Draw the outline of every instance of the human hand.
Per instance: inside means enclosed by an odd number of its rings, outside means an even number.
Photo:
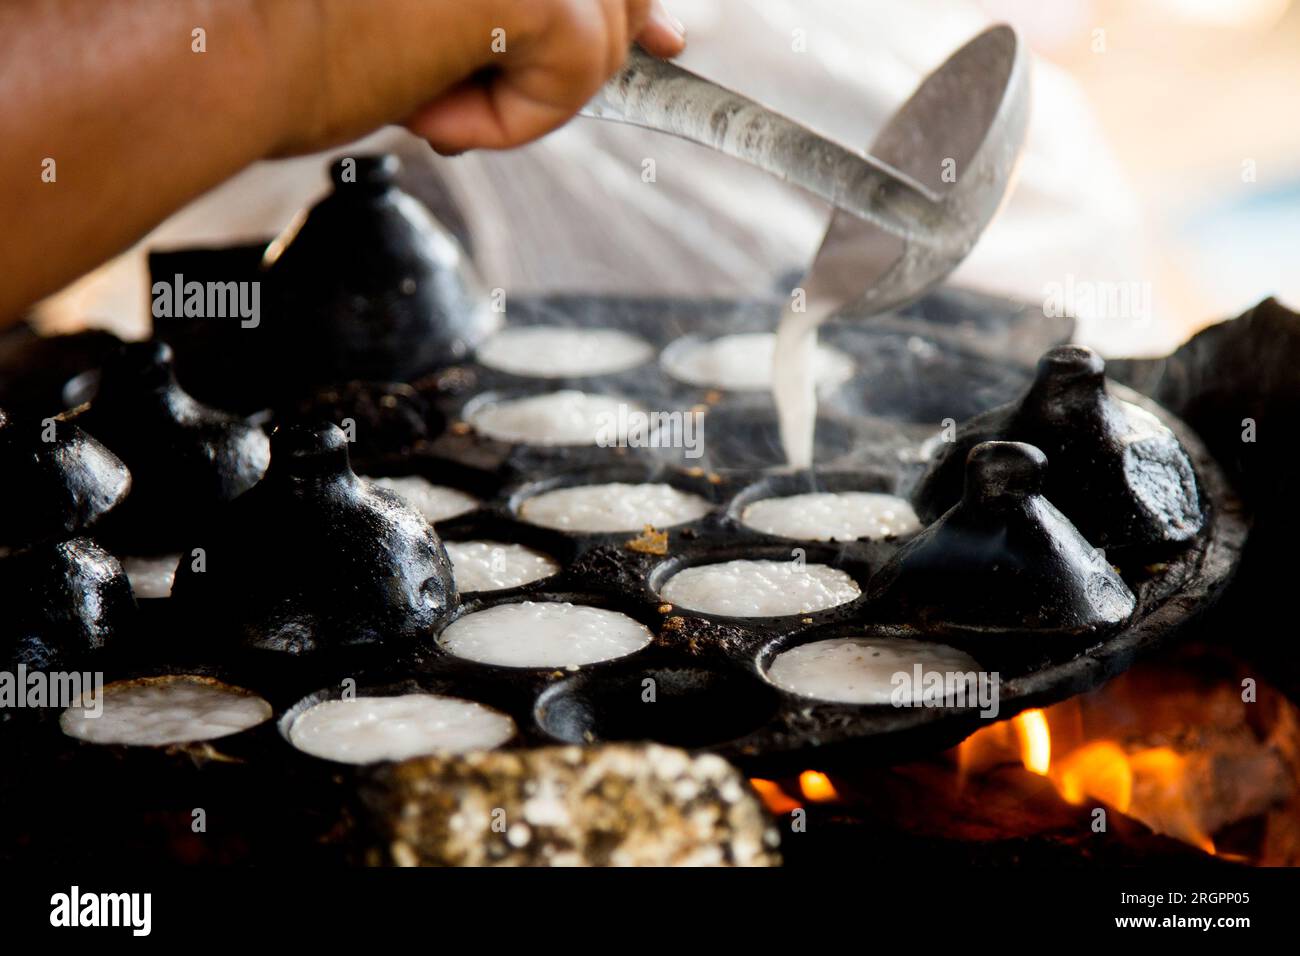
[[[385,122],[401,122],[444,154],[479,148],[501,149],[520,145],[543,135],[570,119],[622,64],[633,38],[652,54],[671,57],[684,49],[684,30],[657,0],[369,0],[320,0],[314,42],[320,58],[307,74],[318,81],[307,99],[312,104],[304,130],[287,141],[282,152],[304,152],[344,141]]]

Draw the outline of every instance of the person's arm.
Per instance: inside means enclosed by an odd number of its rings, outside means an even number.
[[[653,0],[4,0],[0,9],[0,324],[13,320],[28,306],[133,243],[178,207],[258,159],[322,149],[355,138],[385,123],[404,122],[442,151],[510,147],[540,136],[567,120],[620,64],[633,38],[661,56],[678,53],[684,41],[674,23]]]

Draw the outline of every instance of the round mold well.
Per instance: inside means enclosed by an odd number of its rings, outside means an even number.
[[[603,390],[566,388],[562,387],[532,387],[528,388],[490,390],[476,394],[465,401],[461,407],[459,418],[468,430],[468,434],[478,441],[488,443],[500,448],[527,448],[539,452],[561,453],[578,449],[606,451],[617,451],[618,445],[603,446],[598,443],[594,433],[592,441],[535,442],[502,438],[481,432],[474,423],[475,416],[488,406],[525,399],[539,398],[567,391],[576,391],[588,396],[611,400],[617,405],[624,405],[629,413],[650,410],[638,399],[627,395],[611,393]]]
[[[953,712],[971,710],[978,703],[974,696],[978,688],[973,688],[966,705],[943,708],[934,705],[899,707],[886,703],[860,703],[832,700],[798,693],[776,684],[770,676],[770,668],[778,656],[797,647],[838,639],[855,638],[886,642],[905,641],[915,644],[928,644],[965,654],[978,664],[977,674],[990,672],[988,666],[968,648],[959,647],[890,626],[870,623],[856,624],[842,622],[837,624],[808,628],[798,632],[771,638],[759,647],[753,658],[754,667],[761,680],[777,694],[797,704],[843,708],[879,713],[927,709],[946,709]]]
[[[519,693],[511,693],[490,681],[462,677],[450,678],[427,674],[390,682],[381,679],[371,682],[364,677],[356,679],[354,697],[393,697],[418,694],[434,695],[455,698],[493,709],[510,717],[515,723],[515,734],[496,749],[516,749],[524,744],[523,735],[527,728],[520,723],[520,713],[526,713],[526,701],[522,709]],[[292,743],[290,735],[294,722],[317,704],[343,699],[345,690],[341,682],[306,694],[287,708],[273,721],[282,745],[296,758],[317,766],[344,767],[358,769],[365,766],[320,757],[301,750]]]
[[[576,324],[554,315],[555,321],[547,321],[544,315],[527,322],[510,322],[499,328],[474,351],[474,362],[495,375],[510,379],[559,386],[565,383],[604,379],[643,369],[656,358],[658,350],[653,342],[646,339],[639,332],[611,325],[587,324]],[[492,364],[483,360],[482,353],[491,350],[493,339],[530,334],[541,331],[551,336],[573,332],[586,336],[597,334],[624,337],[626,346],[640,346],[640,356],[630,364],[625,359],[609,367],[592,367],[567,369],[554,374],[540,374]]]
[[[475,679],[503,681],[512,685],[521,685],[535,679],[547,679],[557,674],[602,671],[627,662],[654,649],[661,622],[652,607],[625,597],[586,591],[562,591],[551,588],[536,591],[510,594],[489,592],[480,592],[461,602],[436,628],[433,634],[433,646],[437,663],[457,680],[463,675]],[[442,643],[442,634],[454,623],[474,613],[501,606],[525,603],[566,603],[617,612],[646,627],[652,638],[641,647],[620,656],[577,665],[516,666],[479,661],[453,654]]]
[[[753,672],[781,701],[775,720],[725,751],[736,754],[752,773],[763,776],[791,775],[810,765],[860,768],[865,763],[884,765],[914,759],[918,753],[948,749],[993,720],[1006,720],[1029,707],[1042,706],[1042,699],[1022,692],[1024,668],[1014,672],[999,668],[981,655],[981,648],[961,647],[946,641],[930,641],[909,630],[871,623],[842,622],[771,636],[750,654]],[[795,693],[773,684],[768,675],[772,662],[781,653],[803,645],[844,637],[894,639],[948,645],[973,657],[985,673],[999,672],[997,714],[983,716],[977,684],[961,704],[897,706],[886,704],[838,702]],[[1038,665],[1031,665],[1029,680]]]
[[[746,736],[763,725],[775,714],[779,699],[774,690],[737,669],[712,669],[672,665],[598,675],[580,675],[554,684],[539,695],[533,716],[542,733],[563,743],[584,744],[614,741],[649,741],[691,749],[721,744]]]
[[[786,545],[762,543],[757,532],[753,532],[755,540],[739,541],[720,547],[703,548],[686,555],[669,556],[651,569],[646,580],[647,597],[657,605],[672,605],[672,614],[704,619],[726,625],[737,625],[760,630],[772,629],[781,632],[856,615],[865,602],[867,582],[874,569],[857,543],[805,542]],[[731,616],[685,608],[662,597],[661,590],[673,576],[689,568],[728,562],[733,560],[790,562],[798,560],[806,564],[821,564],[843,571],[851,577],[859,590],[858,596],[847,602],[810,612],[768,616]]]
[[[53,708],[47,725],[48,732],[61,738],[63,746],[92,756],[91,762],[103,761],[108,764],[149,765],[157,767],[200,766],[208,759],[220,755],[237,761],[259,761],[265,757],[268,728],[274,724],[277,698],[233,674],[225,667],[153,665],[104,674],[104,692],[114,685],[135,684],[152,684],[190,681],[221,686],[261,700],[267,704],[269,712],[263,720],[232,733],[190,741],[160,744],[99,743],[63,733],[60,718],[66,707]]]
[[[40,728],[6,726],[3,732],[15,735],[4,743],[18,748],[13,754],[30,770],[23,784],[4,796],[40,845],[48,843],[87,860],[115,852],[129,852],[136,859],[178,862],[170,854],[177,831],[189,832],[194,807],[204,807],[210,818],[225,821],[202,854],[213,862],[247,858],[251,847],[281,850],[299,840],[313,841],[329,829],[328,823],[314,828],[326,815],[337,814],[340,799],[331,791],[308,785],[283,762],[283,743],[275,729],[275,698],[250,681],[230,680],[209,667],[169,668],[142,668],[128,678],[194,675],[218,679],[259,695],[273,706],[270,718],[238,733],[194,743],[157,746],[98,744],[64,735],[59,725],[60,708],[50,709]],[[90,778],[114,781],[89,808],[84,799],[84,782]],[[271,803],[258,796],[273,792],[282,798]]]
[[[486,541],[524,546],[551,559],[558,567],[554,573],[521,585],[491,590],[457,590],[462,598],[479,596],[497,598],[523,594],[545,588],[566,572],[576,556],[578,549],[574,540],[563,533],[529,525],[507,517],[487,512],[452,520],[446,533],[439,533],[444,544]]]
[[[676,530],[709,522],[725,498],[725,490],[720,482],[712,481],[703,473],[693,473],[669,466],[621,464],[562,472],[544,479],[530,481],[511,490],[507,495],[507,509],[516,520],[525,526],[573,538],[593,537],[610,535],[622,537],[641,532],[643,527],[607,532],[569,531],[530,524],[522,515],[522,507],[529,499],[553,490],[614,483],[639,484],[666,484],[680,491],[705,499],[713,506],[709,512],[697,519],[664,527]]]
[[[773,540],[786,541],[811,541],[812,539],[789,538],[764,532],[745,524],[743,518],[746,508],[759,501],[816,493],[865,492],[895,496],[910,505],[910,499],[904,491],[899,475],[895,472],[867,468],[860,470],[821,470],[767,475],[745,486],[734,495],[728,505],[725,514],[727,521],[732,527]],[[860,538],[855,541],[900,541],[904,539],[880,539]],[[849,541],[815,541],[820,544],[845,544]]]

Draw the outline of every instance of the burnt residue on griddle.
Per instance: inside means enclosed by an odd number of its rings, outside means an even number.
[[[347,426],[352,437],[352,457],[362,460],[388,454],[405,455],[443,429],[444,423],[425,398],[412,386],[402,383],[353,381],[342,384],[326,386],[313,390],[309,396],[275,413],[277,421],[307,423],[326,421]]]

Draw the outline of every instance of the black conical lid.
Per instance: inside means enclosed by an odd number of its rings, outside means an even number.
[[[0,409],[0,471],[7,492],[0,504],[0,547],[15,547],[50,538],[64,537],[92,525],[125,498],[131,486],[131,477],[123,461],[75,424],[57,419],[12,419]]]
[[[435,368],[463,360],[498,324],[499,317],[488,309],[469,264],[457,242],[419,201],[401,189],[395,177],[401,166],[395,155],[342,157],[330,167],[334,190],[269,246],[265,263],[268,283],[273,293],[274,313],[270,318],[287,373],[305,384],[326,384],[353,380],[408,381]]]
[[[1035,380],[1021,401],[987,412],[960,427],[954,443],[944,446],[919,486],[914,501],[922,520],[934,520],[956,502],[961,492],[965,456],[980,441],[997,440],[1024,442],[1040,448],[1052,463],[1044,493],[1094,545],[1112,548],[1189,542],[1200,530],[1204,520],[1194,469],[1175,435],[1155,417],[1138,406],[1110,395],[1104,375],[1104,362],[1095,352],[1082,346],[1066,345],[1049,350],[1040,360]]]
[[[11,671],[20,663],[31,669],[62,670],[81,666],[89,655],[128,635],[134,625],[135,603],[128,580],[118,560],[93,541],[85,537],[39,544],[0,560],[0,601],[5,611],[0,617],[0,665]]]
[[[193,561],[180,564],[172,598],[209,617],[222,640],[253,648],[299,654],[383,644],[411,648],[431,638],[432,630],[457,600],[448,557],[432,525],[395,495],[358,478],[350,468],[346,437],[336,425],[321,423],[277,428],[272,440],[272,461],[265,481],[221,511],[209,530],[195,537],[187,554],[201,548],[201,571]]]
[[[1048,460],[1038,448],[1017,442],[986,442],[976,446],[968,455],[964,491],[959,503],[902,548],[869,582],[869,594],[889,619],[936,631],[1084,633],[1120,625],[1134,611],[1135,597],[1109,563],[1041,493],[1048,477]]]
[[[184,535],[208,517],[215,507],[244,493],[262,477],[269,459],[269,442],[263,430],[244,419],[201,404],[188,395],[177,383],[170,347],[161,341],[126,344],[102,369],[99,388],[88,409],[77,416],[76,421],[125,461],[133,477],[133,492],[107,533],[123,532],[146,547],[176,548]]]

